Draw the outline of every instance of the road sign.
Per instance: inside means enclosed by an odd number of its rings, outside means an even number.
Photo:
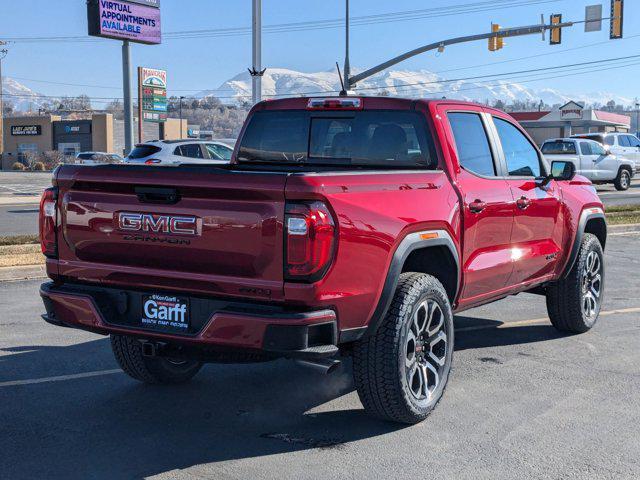
[[[594,5],[586,7],[585,20],[585,32],[596,32],[602,30],[602,15],[603,9],[602,5]]]

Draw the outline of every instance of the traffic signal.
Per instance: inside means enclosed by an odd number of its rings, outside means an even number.
[[[489,38],[488,47],[490,51],[496,51],[504,47],[504,37],[493,36]],[[500,25],[496,24],[492,24],[492,33],[496,33],[500,31]]]
[[[610,35],[610,39],[619,39],[623,38],[623,27],[624,5],[624,0],[611,0],[611,18]]]
[[[562,27],[556,28],[550,28],[550,45],[557,45],[561,44],[562,38]],[[550,18],[550,25],[558,25],[562,23],[562,14],[553,14]]]

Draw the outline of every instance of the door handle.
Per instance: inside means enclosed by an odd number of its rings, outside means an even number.
[[[483,211],[486,207],[486,203],[480,200],[476,199],[476,200],[472,202],[469,204],[469,208],[472,213],[479,213]]]
[[[530,206],[531,202],[527,197],[523,196],[517,200],[516,204],[519,209],[524,210],[528,208]]]

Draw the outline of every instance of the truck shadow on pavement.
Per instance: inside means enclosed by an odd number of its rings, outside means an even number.
[[[341,451],[348,448],[349,443],[395,432],[408,427],[369,418],[359,405],[352,381],[350,361],[345,362],[336,373],[325,376],[287,361],[247,365],[207,365],[191,383],[178,386],[149,386],[140,384],[121,373],[64,381],[0,388],[0,440],[4,452],[0,459],[0,478],[139,478],[201,465],[232,460],[247,460],[277,454],[316,449]],[[62,347],[36,346],[1,349],[14,354],[0,357],[0,382],[114,369],[118,367],[112,359],[108,338]],[[460,332],[455,341],[458,350],[551,340],[560,337],[550,325]],[[490,325],[491,320],[464,318],[464,324]],[[248,463],[248,467],[258,469],[259,465]]]

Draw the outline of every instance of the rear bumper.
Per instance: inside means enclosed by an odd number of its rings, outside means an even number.
[[[174,333],[136,326],[137,301],[145,292],[79,285],[55,285],[50,282],[42,285],[40,291],[46,310],[43,319],[53,325],[80,329],[104,335],[113,334],[127,335],[145,339],[192,346],[217,347],[268,352],[281,356],[300,357],[328,356],[337,353],[337,340],[338,334],[336,314],[333,310],[326,310],[302,312],[291,312],[278,307],[199,298],[190,299],[198,313],[192,333]]]

